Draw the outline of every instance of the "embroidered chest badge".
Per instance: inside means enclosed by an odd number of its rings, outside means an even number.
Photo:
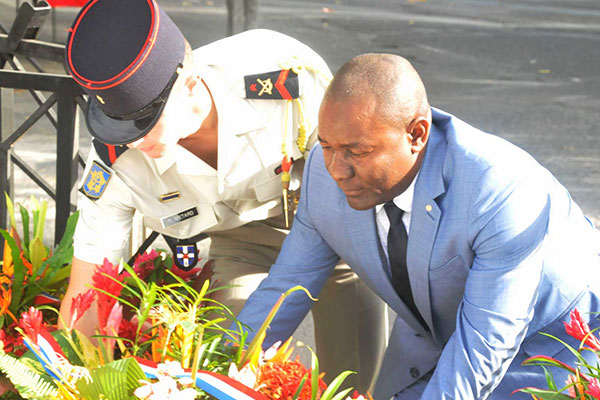
[[[92,165],[88,174],[83,184],[81,190],[89,199],[96,200],[100,198],[104,192],[111,177],[112,173],[108,170],[95,161],[93,161]]]
[[[291,100],[299,97],[299,86],[298,75],[290,69],[282,70],[252,75],[248,75],[244,77],[245,85],[246,98],[253,99],[278,99]]]
[[[185,270],[188,270],[194,267],[198,261],[196,244],[191,245],[177,245],[176,248],[175,262],[178,267]]]

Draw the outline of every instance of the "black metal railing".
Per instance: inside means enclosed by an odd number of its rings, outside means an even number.
[[[41,59],[63,63],[64,45],[35,40],[40,28],[51,9],[45,1],[37,1],[35,5],[26,2],[21,5],[11,28],[8,32],[0,23],[0,227],[7,228],[7,205],[4,193],[14,196],[13,166],[18,167],[56,202],[56,214],[54,236],[56,244],[65,232],[67,218],[75,208],[76,184],[78,177],[78,165],[84,165],[78,146],[77,106],[84,108],[86,103],[82,96],[82,90],[69,75],[45,73],[36,59]],[[33,168],[14,152],[14,144],[20,138],[37,122],[43,117],[47,118],[56,131],[56,184],[54,188]],[[19,126],[13,130],[11,124],[14,107],[12,94],[14,89],[28,90],[39,107]],[[17,56],[26,58],[36,71],[26,71]],[[50,92],[49,98],[42,92]],[[4,247],[0,240],[0,250]]]

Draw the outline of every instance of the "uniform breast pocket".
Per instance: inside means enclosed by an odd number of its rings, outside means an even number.
[[[256,195],[256,199],[260,202],[265,202],[279,197],[282,193],[281,178],[278,174],[254,185],[254,190]]]

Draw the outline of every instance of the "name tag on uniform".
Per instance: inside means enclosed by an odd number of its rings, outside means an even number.
[[[167,228],[171,226],[198,215],[198,211],[196,207],[193,207],[186,210],[180,212],[176,214],[162,218],[161,221],[163,228]]]

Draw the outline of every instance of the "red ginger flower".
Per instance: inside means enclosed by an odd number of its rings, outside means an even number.
[[[576,307],[575,309],[571,311],[570,316],[571,320],[569,324],[563,322],[565,326],[566,332],[571,336],[580,341],[585,341],[584,343],[590,348],[597,351],[600,350],[600,340],[591,332],[588,324],[582,318]]]
[[[150,273],[154,268],[154,260],[159,257],[159,253],[153,248],[150,252],[141,254],[137,256],[133,264],[133,268],[135,272],[140,279],[145,279]]]
[[[590,378],[590,381],[588,385],[587,390],[585,393],[591,396],[596,399],[600,399],[600,382],[595,378]]]
[[[93,277],[93,281],[95,288],[100,289],[116,297],[120,295],[124,278],[119,272],[118,265],[114,265],[105,258],[104,262],[102,266],[97,266],[95,273]],[[110,314],[114,305],[117,301],[116,298],[112,297],[107,294],[98,291],[98,318],[101,331],[103,332]]]
[[[95,299],[96,293],[93,289],[91,289],[84,293],[81,293],[75,297],[72,301],[70,311],[70,319],[68,327],[68,330],[71,331],[76,323],[86,311],[90,308],[92,303]]]
[[[292,400],[303,377],[308,374],[308,377],[297,400],[311,400],[311,381],[310,372],[298,361],[291,361],[287,360],[282,362],[268,362],[260,367],[259,378],[257,384],[257,390],[262,393],[270,400]],[[319,379],[317,395],[318,400],[321,394],[326,388],[325,382],[321,379]]]
[[[36,309],[35,307],[31,306],[27,312],[22,313],[21,318],[19,322],[19,326],[32,341],[33,343],[37,345],[38,334],[42,332],[45,328],[43,321],[43,316],[40,310]]]

